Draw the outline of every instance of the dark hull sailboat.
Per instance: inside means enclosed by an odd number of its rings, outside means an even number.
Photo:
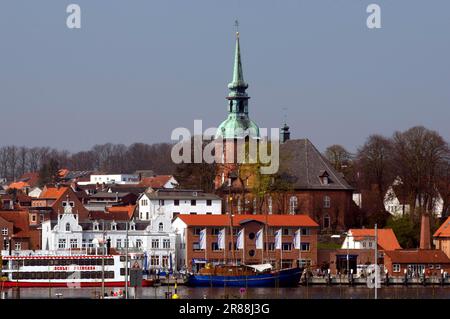
[[[297,267],[293,268],[278,270],[258,271],[250,266],[229,266],[223,265],[207,269],[202,269],[198,274],[189,274],[187,280],[187,285],[197,287],[197,286],[224,287],[292,287],[298,285],[302,274],[302,269]]]

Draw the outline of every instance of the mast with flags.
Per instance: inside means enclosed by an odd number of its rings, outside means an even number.
[[[282,245],[282,228],[280,228],[280,229],[276,231],[275,236],[275,249],[279,249],[280,251],[281,259],[280,266],[280,270],[282,267],[283,258]]]
[[[242,255],[243,259],[242,260],[242,265],[244,262],[244,252],[245,254],[244,247],[244,230],[245,229],[241,228],[238,233],[237,238],[237,249],[242,249]]]

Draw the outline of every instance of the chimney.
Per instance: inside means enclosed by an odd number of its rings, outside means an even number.
[[[429,214],[425,213],[423,213],[421,217],[421,223],[420,244],[420,249],[431,249],[430,234],[430,219]]]

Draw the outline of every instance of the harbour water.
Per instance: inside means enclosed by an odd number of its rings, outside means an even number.
[[[269,299],[374,299],[374,290],[364,286],[357,286],[353,287],[336,285],[338,286],[314,286],[310,287],[302,286],[291,288],[250,288],[246,289],[234,288],[213,288],[207,287],[201,288],[197,288],[182,286],[177,286],[177,293],[181,299]],[[379,299],[450,299],[450,286],[418,286],[395,286],[379,288],[377,294]],[[101,288],[21,288],[19,294],[21,299],[58,298],[99,298]],[[174,292],[174,286],[161,286],[155,287],[137,288],[136,299],[164,299],[167,292]],[[7,298],[18,298],[17,291],[10,289],[6,289],[2,292],[7,292]],[[129,298],[134,298],[134,288],[130,288]],[[110,294],[110,289],[106,288],[106,292]]]

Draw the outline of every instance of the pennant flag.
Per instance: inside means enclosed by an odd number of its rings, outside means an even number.
[[[282,249],[282,229],[280,228],[277,232],[276,230],[275,237],[275,249]]]
[[[206,228],[200,231],[200,249],[201,249],[205,250],[206,248]]]
[[[218,235],[218,248],[221,249],[225,249],[225,237],[226,229],[224,228],[222,229],[221,229]]]
[[[261,228],[256,234],[256,249],[263,249],[264,244],[263,241],[263,228]]]
[[[294,241],[293,239],[294,249],[300,249],[301,245],[301,229],[299,229],[295,232]]]
[[[237,249],[243,249],[244,247],[244,230],[242,229],[238,232],[237,239]]]

